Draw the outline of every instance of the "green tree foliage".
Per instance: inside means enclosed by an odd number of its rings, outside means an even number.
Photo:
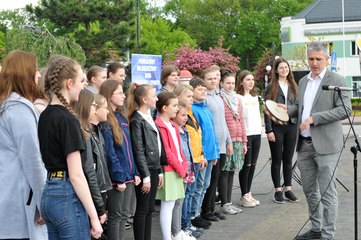
[[[224,39],[224,47],[230,48],[230,52],[237,56],[239,56],[241,60],[240,64],[242,68],[249,68],[254,67],[266,47],[272,49],[276,52],[281,48],[279,39],[280,31],[280,21],[282,17],[291,16],[295,15],[309,5],[314,0],[214,0],[170,0],[164,8],[164,12],[167,13],[169,18],[175,20],[175,24],[188,32],[198,43],[203,50],[216,45],[217,42],[223,35]]]
[[[134,37],[132,29],[135,23],[135,9],[134,5],[135,1],[128,0],[41,0],[38,6],[34,7],[30,5],[26,6],[27,11],[33,14],[39,19],[47,19],[54,24],[57,28],[56,34],[62,35],[66,33],[73,37],[83,48],[86,54],[87,59],[86,64],[88,66],[95,64],[102,65],[108,60],[123,54],[124,51],[132,47],[134,43],[133,41]]]
[[[6,37],[7,41],[6,42],[4,54],[6,54],[15,49],[19,49],[32,52],[36,55],[38,59],[38,63],[39,67],[46,66],[49,58],[54,55],[64,55],[76,59],[79,63],[83,64],[85,61],[85,55],[83,50],[80,45],[74,42],[73,40],[62,37],[55,37],[46,30],[42,30],[38,28],[31,28],[17,29],[13,28],[13,29],[7,31]]]
[[[195,41],[185,32],[179,28],[172,29],[171,23],[165,19],[159,18],[152,19],[148,18],[141,18],[141,44],[142,42],[141,52],[144,54],[160,54],[165,55],[166,53],[171,55],[171,59],[174,55],[175,49],[181,46],[186,44],[193,48],[196,44]]]

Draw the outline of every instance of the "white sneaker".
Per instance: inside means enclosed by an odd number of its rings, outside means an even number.
[[[241,205],[244,207],[251,208],[256,206],[255,202],[254,202],[250,199],[250,195],[249,194],[245,194],[241,199]]]
[[[229,203],[231,209],[232,209],[238,212],[239,213],[241,213],[243,210],[240,208],[236,206],[231,203]]]
[[[257,206],[261,205],[260,204],[260,201],[255,199],[254,197],[253,199],[252,193],[251,195],[251,191],[249,194],[250,198],[255,204]]]
[[[177,235],[182,234],[182,240],[195,240],[197,239],[190,234],[191,233],[186,232],[185,233],[182,229],[179,234]]]
[[[224,204],[221,208],[220,206],[220,208],[222,212],[226,214],[233,215],[237,213],[237,211],[235,211],[235,210],[231,208],[229,203]]]
[[[184,231],[181,231],[175,236],[170,237],[173,239],[171,240],[183,240],[183,236],[182,232]]]

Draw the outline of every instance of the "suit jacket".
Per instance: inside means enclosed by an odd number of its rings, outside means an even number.
[[[330,91],[322,90],[322,85],[342,86],[347,87],[345,79],[336,73],[326,70],[324,77],[321,81],[321,83],[314,100],[311,111],[311,115],[314,123],[310,127],[311,135],[313,144],[317,153],[322,154],[332,154],[341,151],[343,144],[343,137],[342,124],[341,120],[347,118],[347,115],[351,115],[352,110],[350,98],[346,92],[342,92],[342,98],[346,106],[346,112],[343,107],[341,99],[339,96],[337,91]],[[302,120],[303,100],[308,80],[306,75],[299,81],[299,97],[295,107],[288,108],[289,116],[298,115],[298,124],[300,124]],[[297,148],[298,151],[299,146]]]
[[[295,106],[296,102],[296,97],[298,96],[294,96],[290,88],[288,89],[287,98],[287,104],[288,108]],[[285,104],[286,102],[286,97],[280,86],[278,84],[278,94],[276,99],[275,102]],[[264,113],[265,123],[265,129],[266,133],[272,132],[273,130],[272,125],[276,123],[272,122],[270,118],[265,114]],[[271,87],[272,86],[268,85],[265,92],[265,100],[267,100],[269,99],[268,95],[271,89]],[[296,124],[297,122],[297,117],[295,116],[293,117],[291,117],[288,123],[289,124]]]

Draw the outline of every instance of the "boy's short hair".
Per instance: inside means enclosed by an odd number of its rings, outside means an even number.
[[[193,88],[193,87],[188,84],[187,84],[182,83],[178,84],[175,88],[173,92],[175,94],[179,97],[182,94],[188,90],[192,91],[192,93],[194,89]]]
[[[206,84],[204,80],[198,77],[195,77],[191,79],[189,83],[189,86],[190,84],[193,88],[194,89],[198,87],[199,86],[206,87]]]
[[[203,79],[205,79],[205,75],[209,73],[219,71],[220,69],[220,68],[214,65],[211,66],[213,67],[210,67],[201,71],[200,77]]]

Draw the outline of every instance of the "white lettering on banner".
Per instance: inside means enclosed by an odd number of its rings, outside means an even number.
[[[138,60],[139,65],[140,64],[144,64],[153,65],[155,64],[155,59],[144,59],[142,58]]]
[[[157,67],[155,66],[137,66],[137,71],[144,71],[142,72],[149,71],[156,71],[157,69]]]

